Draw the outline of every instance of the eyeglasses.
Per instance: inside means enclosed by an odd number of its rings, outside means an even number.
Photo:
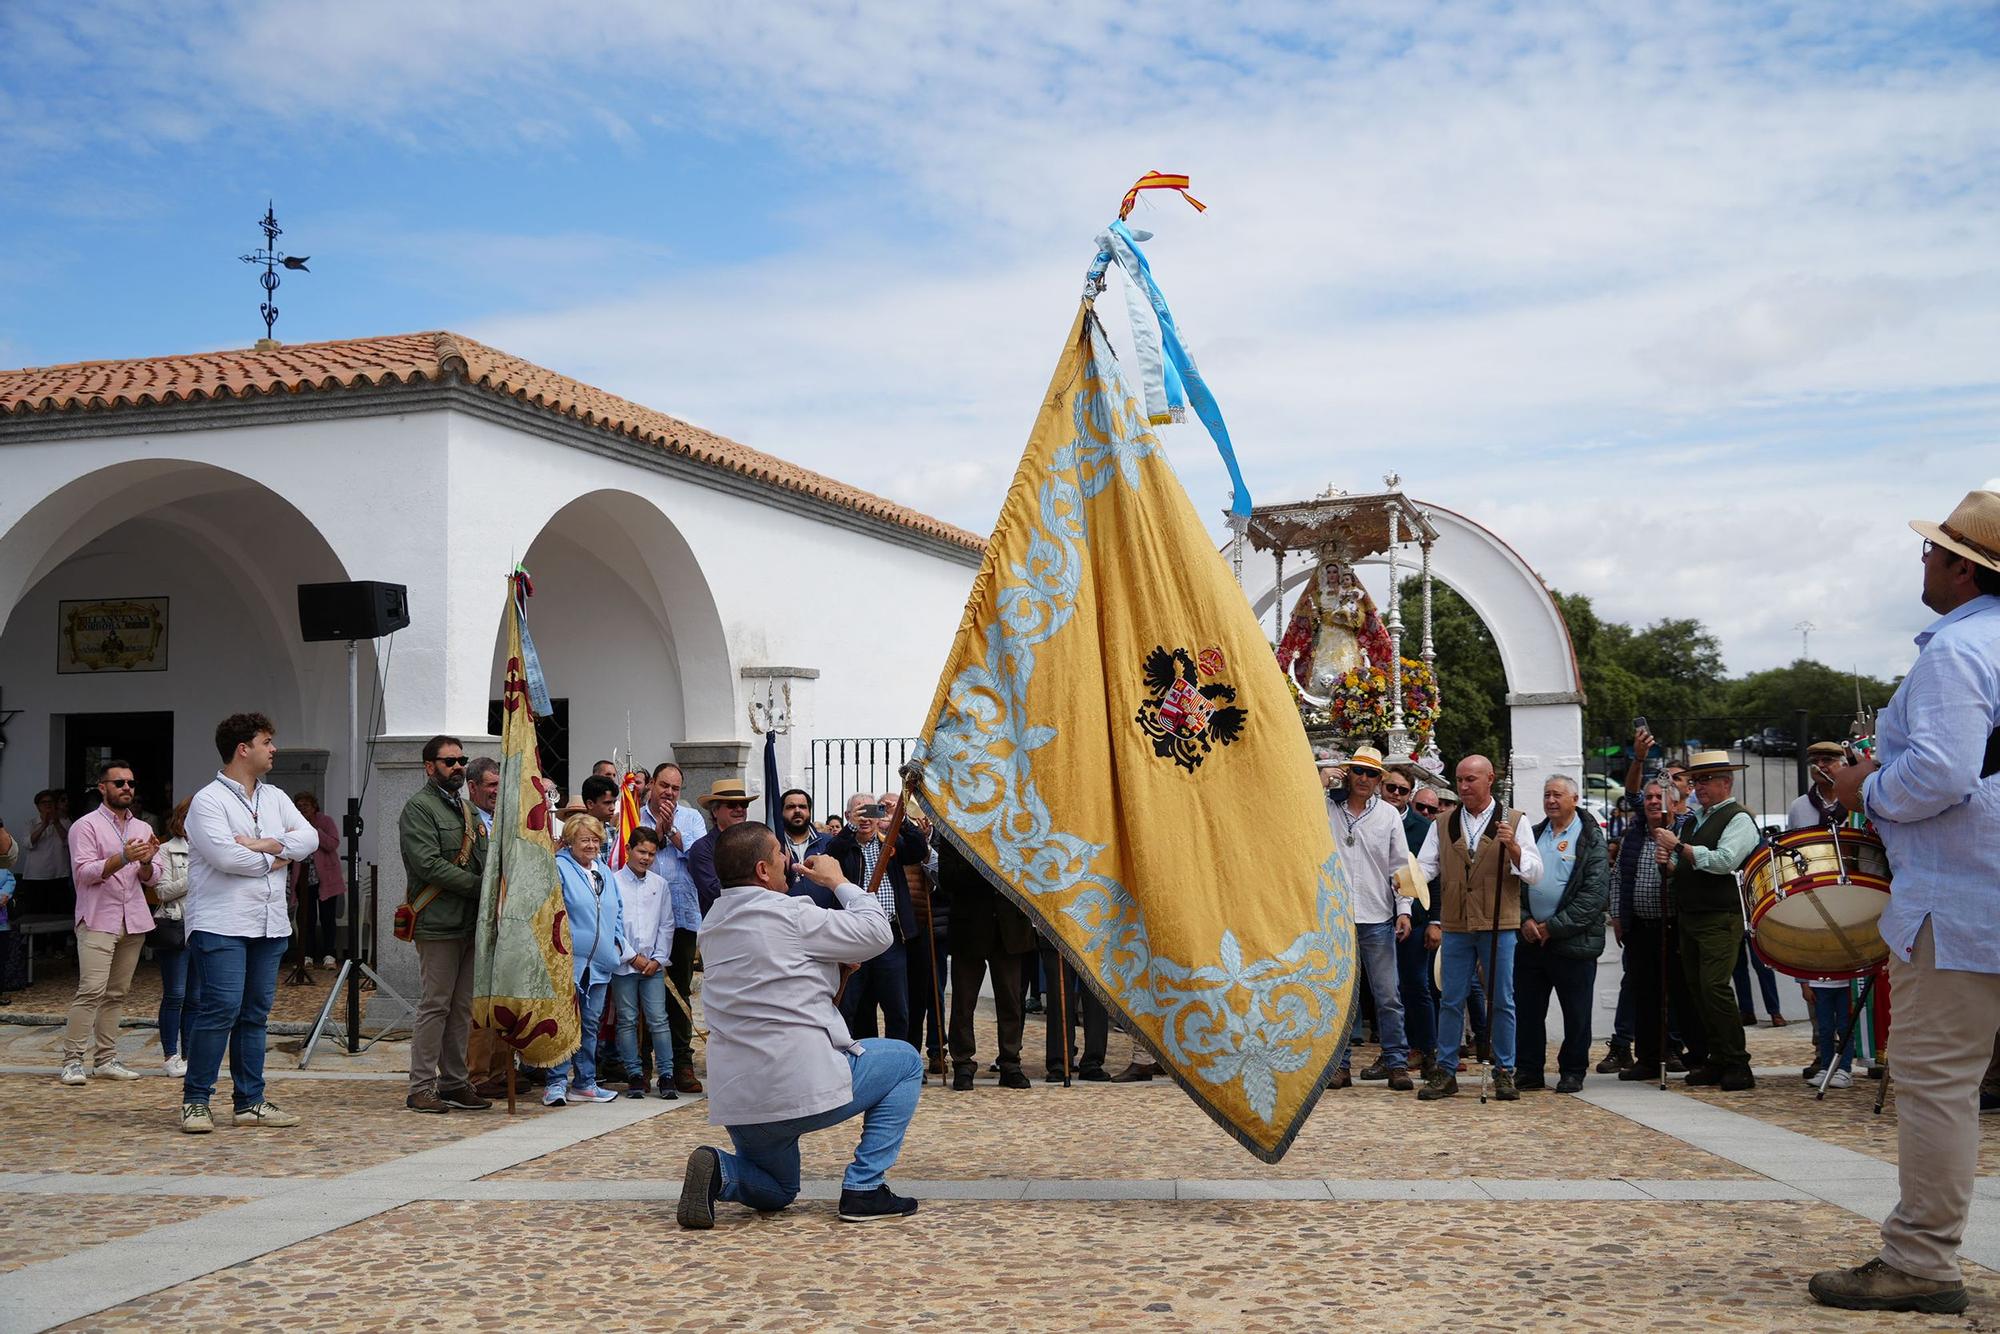
[[[461,767],[467,765],[469,759],[463,755],[454,757],[438,757],[433,763],[447,767]]]
[[[1407,795],[1414,791],[1412,787],[1405,785],[1397,785],[1385,783],[1383,787],[1384,792],[1390,795]]]
[[[105,779],[105,784],[114,788],[122,789],[135,787],[135,780],[131,779]]]
[[[1415,804],[1414,809],[1420,814],[1428,816],[1436,816],[1442,808],[1438,805]]]

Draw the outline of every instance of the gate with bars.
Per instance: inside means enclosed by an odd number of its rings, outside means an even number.
[[[817,738],[810,743],[807,782],[818,808],[817,819],[844,812],[847,799],[852,793],[865,792],[876,795],[903,787],[900,770],[917,744],[917,737]]]

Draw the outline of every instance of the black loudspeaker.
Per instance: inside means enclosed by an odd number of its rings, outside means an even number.
[[[298,585],[298,602],[301,631],[304,641],[354,640],[379,638],[410,625],[406,586],[374,581]]]

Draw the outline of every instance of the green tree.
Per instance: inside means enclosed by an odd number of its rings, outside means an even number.
[[[1758,672],[1728,683],[1725,695],[1730,712],[1751,718],[1767,718],[1788,729],[1794,728],[1797,713],[1802,710],[1809,714],[1812,735],[1799,740],[1844,738],[1855,711],[1858,684],[1861,703],[1874,710],[1886,705],[1895,687],[1891,683],[1842,671],[1818,662],[1801,659],[1785,667]]]
[[[1436,741],[1448,767],[1467,754],[1485,753],[1504,769],[1512,735],[1506,703],[1507,685],[1494,637],[1467,601],[1445,585],[1434,582],[1432,625],[1442,711]],[[1422,581],[1413,577],[1402,584],[1406,656],[1417,657],[1421,649]]]

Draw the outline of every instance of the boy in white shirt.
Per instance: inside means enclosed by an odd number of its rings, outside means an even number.
[[[629,837],[625,865],[613,873],[624,907],[625,925],[633,956],[618,967],[610,982],[616,1002],[616,1049],[620,1063],[628,1073],[642,1071],[637,1041],[636,1022],[643,1013],[654,1055],[658,1097],[668,1100],[678,1099],[673,1084],[673,1047],[666,1007],[666,968],[670,960],[675,929],[669,885],[651,869],[658,852],[661,835],[651,828],[640,825]],[[646,1096],[642,1073],[633,1073],[625,1096],[639,1098]]]

